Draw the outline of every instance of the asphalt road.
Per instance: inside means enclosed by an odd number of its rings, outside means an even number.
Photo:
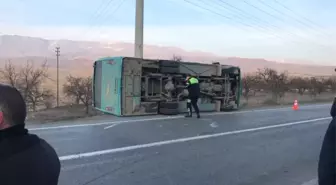
[[[315,185],[317,162],[322,140],[330,119],[329,114],[330,105],[314,105],[312,106],[302,106],[297,112],[287,108],[208,114],[204,114],[201,119],[191,118],[182,118],[181,116],[165,117],[111,118],[103,120],[88,121],[74,124],[64,122],[58,125],[45,125],[41,127],[32,127],[30,130],[46,140],[55,148],[62,161],[62,169],[59,185],[82,185],[86,184],[119,185],[131,185],[135,184],[154,185],[185,185],[189,184],[196,185],[220,184],[227,185]]]

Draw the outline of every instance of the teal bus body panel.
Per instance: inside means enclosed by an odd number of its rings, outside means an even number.
[[[98,59],[97,62],[101,62],[102,64],[101,81],[101,106],[99,107],[94,107],[97,109],[103,112],[114,115],[121,116],[121,100],[122,94],[121,96],[122,90],[122,71],[123,57],[106,57],[104,58]]]
[[[118,116],[131,116],[151,114],[157,114],[158,104],[157,102],[141,102],[141,85],[142,65],[148,64],[140,61],[134,58],[122,57],[106,57],[96,60],[94,68],[93,83],[93,101],[94,108],[102,112]],[[216,104],[206,99],[199,99],[199,107],[202,112],[212,111],[216,111]],[[237,110],[240,106],[240,102],[242,90],[241,73],[240,68],[236,67],[225,67],[229,71],[234,69],[238,69],[240,75],[235,77],[239,79],[235,104],[236,102]],[[179,102],[178,109],[180,113],[188,111],[187,110],[185,101]],[[195,69],[202,69],[194,63]]]

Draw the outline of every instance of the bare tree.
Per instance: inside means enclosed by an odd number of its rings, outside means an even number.
[[[177,62],[181,62],[182,61],[182,57],[181,56],[173,55],[172,60]]]
[[[10,60],[8,61],[7,61],[4,68],[0,70],[1,77],[3,81],[14,87],[18,87],[20,78],[20,74],[18,69],[12,64]]]
[[[331,77],[330,80],[330,84],[331,90],[334,94],[336,91],[336,77]]]
[[[291,79],[289,83],[290,83],[290,87],[293,89],[296,89],[301,96],[309,89],[309,79],[300,77],[295,77]]]
[[[247,75],[242,78],[243,94],[243,95],[247,102],[248,102],[249,98],[251,95],[251,91],[258,86],[257,85],[257,84],[259,80],[258,76],[254,75],[249,75],[251,74]]]
[[[335,90],[336,86],[335,88],[336,77],[323,78],[322,76],[321,81],[324,87],[325,88],[321,90],[326,91],[336,92],[336,88]]]
[[[47,91],[43,94],[45,95],[41,97],[43,97],[43,103],[46,109],[49,109],[53,107],[55,98],[54,92],[53,94],[52,91]]]
[[[48,77],[48,69],[46,61],[41,65],[37,69],[32,62],[28,60],[24,66],[15,66],[9,61],[5,64],[5,68],[0,71],[2,77],[6,82],[15,87],[22,93],[24,99],[29,107],[35,111],[38,105],[43,102],[46,97],[50,97],[52,94],[50,90],[43,89],[42,86],[45,81]]]
[[[312,77],[311,79],[310,77],[309,84],[309,90],[310,94],[314,99],[317,95],[317,88],[315,88],[319,85],[317,85],[318,83],[317,79]]]
[[[311,79],[310,77],[309,84],[309,91],[312,97],[315,98],[318,94],[322,94],[321,93],[326,91],[327,86],[326,86],[324,81],[323,80],[323,79],[316,77],[312,77]]]
[[[28,61],[25,66],[21,68],[20,73],[20,84],[18,88],[21,92],[22,93],[24,98],[34,111],[36,111],[36,108],[38,104],[43,102],[45,96],[51,96],[50,90],[46,90],[42,88],[43,83],[44,83],[49,76],[48,75],[48,68],[46,62],[46,61],[38,68],[35,67],[33,63]]]
[[[83,79],[83,83],[84,91],[85,92],[84,95],[80,100],[83,102],[86,107],[86,112],[88,115],[89,111],[89,107],[92,103],[92,77],[87,77]]]
[[[67,77],[67,83],[63,85],[63,90],[66,95],[74,100],[75,104],[80,104],[80,99],[82,95],[83,97],[83,89],[78,88],[82,86],[81,82],[82,83],[83,78],[79,77],[75,77],[70,75],[70,76]]]
[[[29,105],[31,109],[35,112],[37,107],[40,103],[43,103],[46,107],[47,108],[51,108],[49,107],[53,105],[51,103],[51,105],[49,104],[51,99],[54,98],[54,94],[49,90],[44,90],[37,86],[34,86],[34,87],[30,89],[27,95],[27,102],[29,102]]]
[[[75,77],[70,75],[70,76],[67,77],[67,83],[63,85],[63,90],[65,94],[69,97],[74,98],[75,102],[79,101],[85,105],[87,115],[89,112],[89,108],[91,104],[92,100],[92,78],[90,77],[82,78],[84,77]]]
[[[272,69],[268,68],[263,68],[265,69],[259,69],[258,71],[258,75],[262,81],[265,86],[265,89],[272,93],[272,97],[273,101],[278,103],[279,99],[283,98],[285,94],[285,92],[289,90],[288,85],[288,76],[287,72],[283,72],[279,73],[276,71]]]

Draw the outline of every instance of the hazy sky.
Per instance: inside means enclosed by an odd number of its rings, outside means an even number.
[[[286,59],[292,59],[309,60],[313,63],[330,64],[336,65],[336,8],[336,0],[189,0],[193,5],[183,0],[145,0],[145,44],[151,44],[177,46],[189,50],[202,50],[225,56],[255,57],[281,60]],[[9,1],[1,0],[0,13],[0,33],[5,34],[13,34],[33,36],[55,39],[95,40],[108,41],[127,41],[132,42],[134,38],[135,0],[59,0],[55,1],[43,0],[13,0]]]

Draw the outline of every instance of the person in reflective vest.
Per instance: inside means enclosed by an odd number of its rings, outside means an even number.
[[[188,97],[187,104],[188,114],[184,117],[192,117],[192,107],[194,108],[197,115],[197,118],[200,118],[199,108],[198,107],[197,102],[200,95],[200,88],[198,79],[194,77],[190,76],[189,75],[186,79],[186,83],[188,91]]]

